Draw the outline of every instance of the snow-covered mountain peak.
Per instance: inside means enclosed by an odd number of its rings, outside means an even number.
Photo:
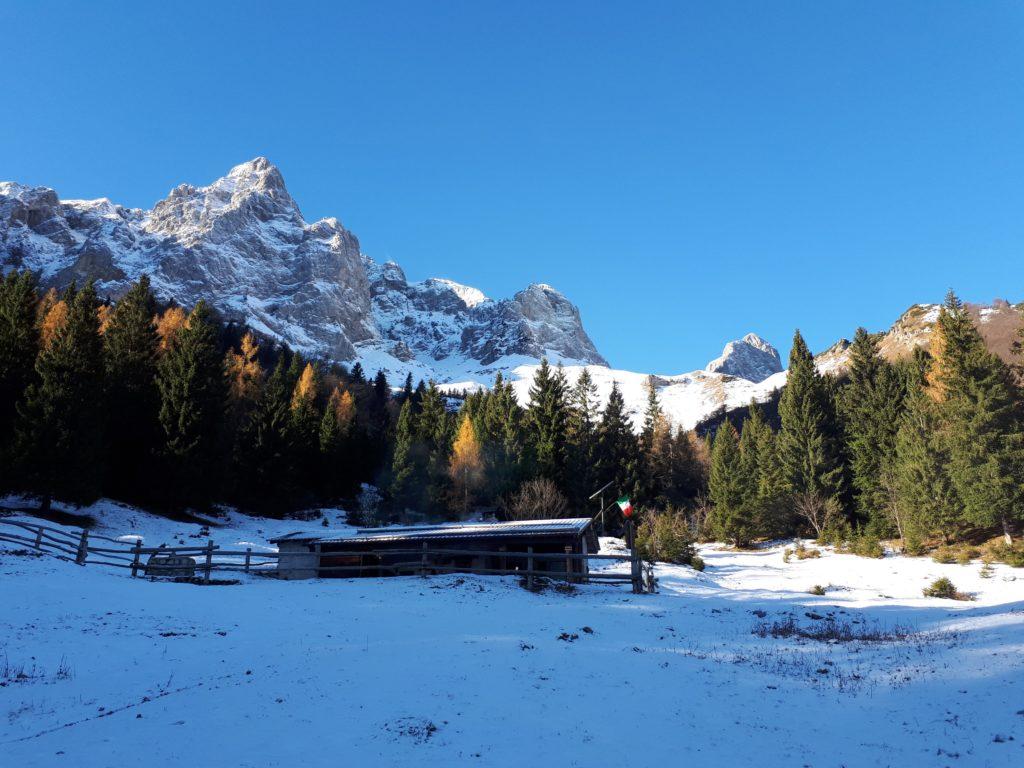
[[[478,289],[468,286],[443,278],[430,278],[425,282],[443,287],[451,291],[464,303],[467,308],[472,308],[490,300],[483,292]]]
[[[725,345],[722,355],[708,363],[705,370],[739,377],[756,383],[763,381],[783,369],[778,351],[769,343],[754,333],[748,333],[742,339],[731,341]]]

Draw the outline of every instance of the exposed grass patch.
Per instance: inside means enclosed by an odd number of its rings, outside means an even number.
[[[806,626],[801,625],[791,616],[780,621],[755,623],[751,633],[762,638],[800,638],[822,642],[889,642],[905,640],[913,636],[916,632],[900,624],[888,629],[882,628],[877,622],[870,624],[841,620],[830,617]]]
[[[812,559],[821,558],[821,550],[811,547],[807,547],[802,541],[797,543],[795,547],[785,549],[783,553],[783,561],[789,563],[791,558],[795,556],[798,560]]]

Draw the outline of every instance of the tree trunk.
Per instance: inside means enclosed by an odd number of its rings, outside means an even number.
[[[1012,527],[1009,520],[1006,516],[1001,517],[1004,540],[1007,546],[1012,546],[1013,542],[1012,531]]]

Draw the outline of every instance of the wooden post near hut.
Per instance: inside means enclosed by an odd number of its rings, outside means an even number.
[[[636,545],[635,534],[635,528],[632,519],[627,519],[626,524],[627,543],[630,553],[632,591],[635,593],[643,592],[642,574],[640,561]]]
[[[35,541],[35,549],[40,551],[42,550],[42,546],[43,527],[38,525]]]
[[[245,556],[244,569],[245,572],[248,573],[250,569],[251,558],[251,554],[252,550],[251,547],[247,547]]]
[[[131,577],[136,579],[140,563],[141,539],[137,539],[134,547],[133,548],[133,560],[131,568]]]
[[[212,556],[214,547],[214,543],[212,539],[210,539],[206,548],[204,570],[203,583],[208,584],[210,580],[210,575],[212,568]]]
[[[566,556],[565,562],[566,572],[566,581],[571,584],[573,580],[572,575],[572,559],[570,556],[572,553],[572,548],[570,545],[566,545],[564,549]]]
[[[75,563],[81,565],[85,565],[88,554],[88,531],[83,528],[77,551]]]
[[[422,544],[421,567],[420,571],[422,577],[427,577],[428,551],[428,542],[424,541]]]
[[[528,545],[527,550],[528,554],[527,563],[527,588],[532,590],[534,585],[534,568],[533,547]]]

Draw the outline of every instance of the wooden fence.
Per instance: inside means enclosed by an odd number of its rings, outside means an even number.
[[[421,548],[373,550],[354,552],[320,552],[320,544],[315,545],[317,574],[362,575],[387,573],[393,575],[426,575],[442,573],[465,573],[491,575],[517,575],[525,578],[530,589],[538,578],[563,580],[572,583],[630,584],[636,593],[656,591],[652,564],[643,562],[634,553],[620,555],[534,552],[531,546],[524,552],[432,548],[424,541]],[[0,518],[0,541],[16,544],[80,565],[94,564],[129,569],[132,576],[164,576],[194,578],[208,584],[214,572],[276,574],[279,552],[222,549],[210,539],[205,546],[177,546],[143,547],[140,542],[130,545],[123,541],[91,533],[85,529],[72,532],[44,525]],[[581,561],[630,562],[630,574],[596,571],[572,566]],[[489,557],[501,559],[503,568],[491,568],[457,565],[446,562],[454,557]],[[355,565],[321,565],[320,555],[328,557],[388,558],[391,562],[372,562]],[[564,564],[564,570],[539,569],[538,564],[548,562]],[[392,562],[395,557],[410,559]],[[295,556],[285,552],[284,557]]]

